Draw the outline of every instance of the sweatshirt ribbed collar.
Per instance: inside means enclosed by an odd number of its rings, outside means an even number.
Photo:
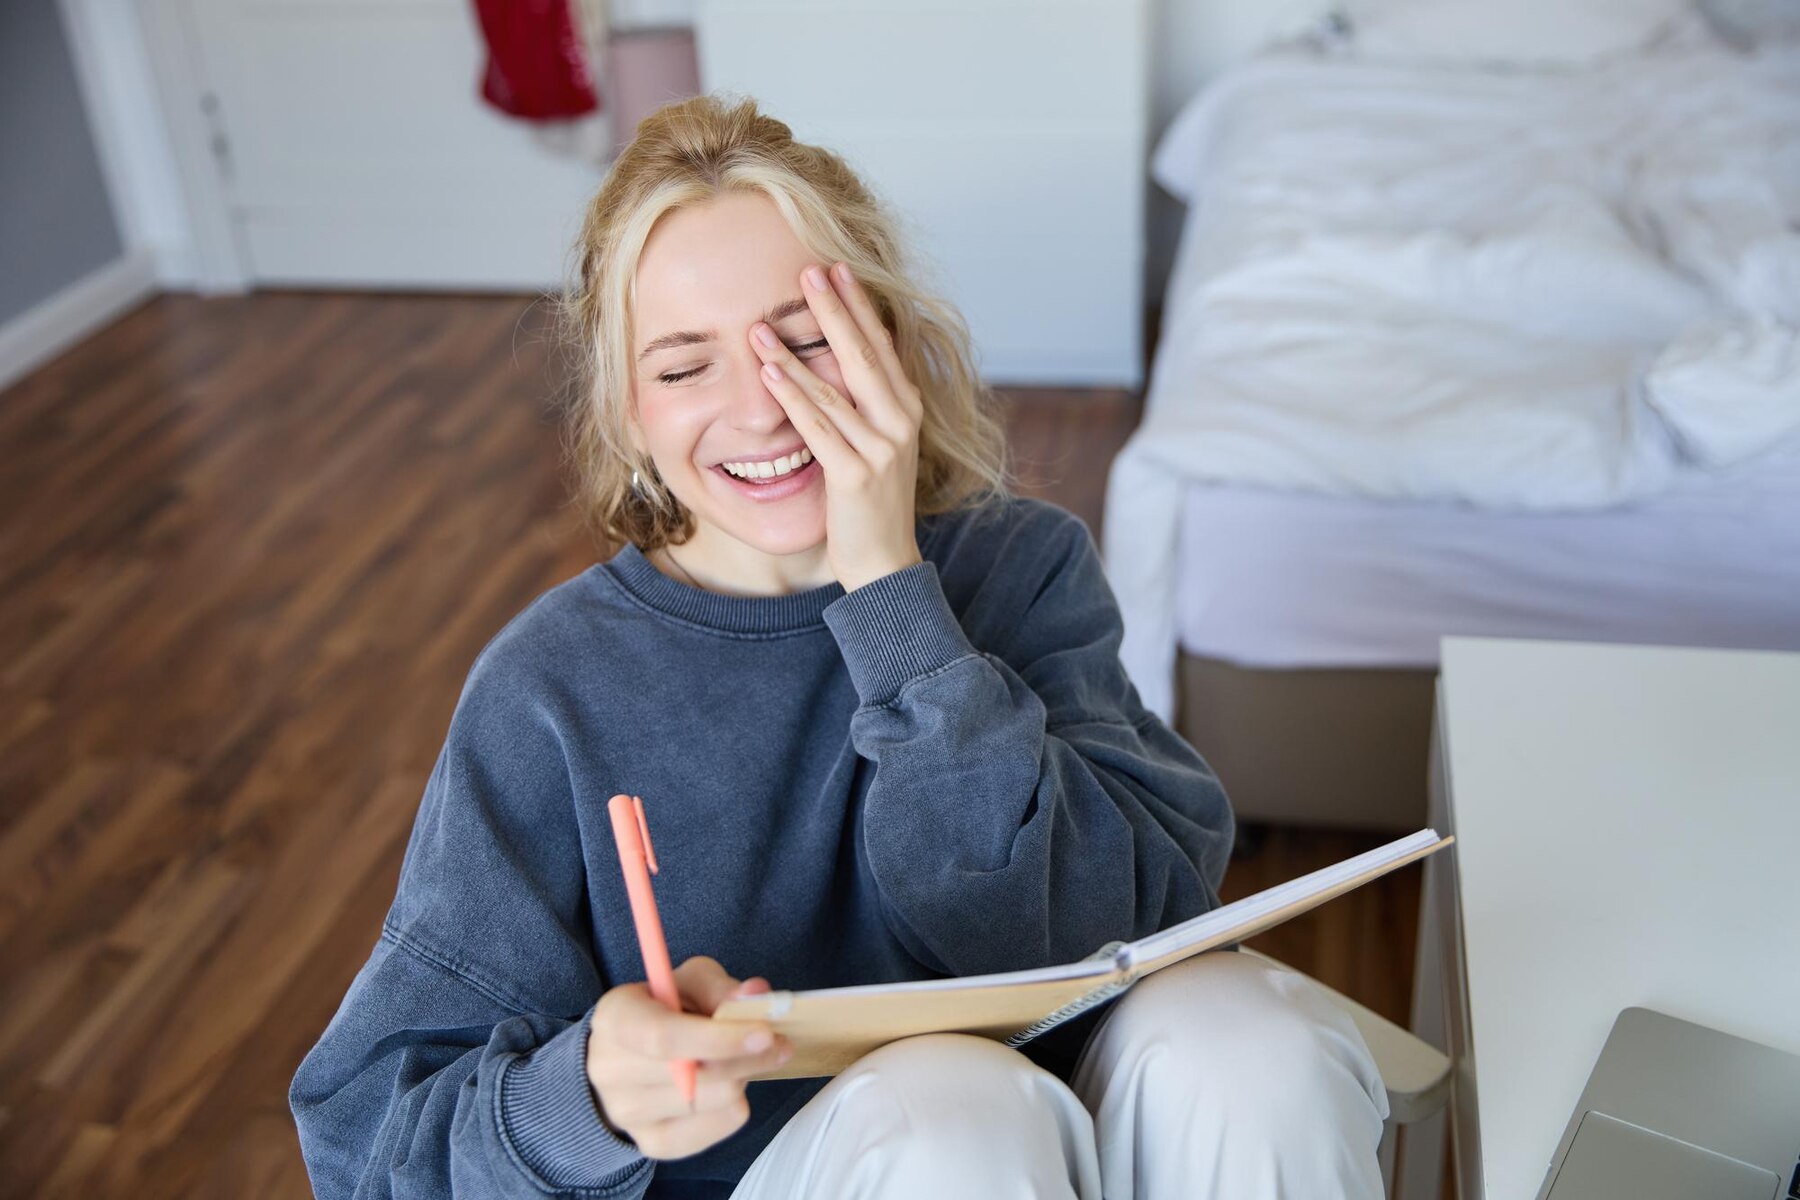
[[[627,543],[612,559],[600,566],[630,595],[653,610],[676,619],[722,632],[743,635],[779,635],[823,626],[823,610],[846,593],[837,581],[799,592],[771,597],[736,597],[711,592],[671,578],[654,566],[637,546]]]

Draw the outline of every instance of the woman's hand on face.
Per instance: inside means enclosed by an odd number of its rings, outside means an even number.
[[[750,1115],[744,1088],[748,1078],[788,1061],[792,1046],[765,1022],[713,1021],[710,1014],[727,998],[770,991],[769,982],[759,977],[740,983],[711,958],[694,956],[674,970],[686,1012],[671,1012],[641,983],[616,986],[603,994],[593,1010],[585,1068],[606,1123],[632,1140],[651,1159],[685,1158],[722,1140],[742,1126]],[[680,1095],[669,1062],[684,1058],[698,1060],[697,1087],[692,1108]]]
[[[847,592],[922,560],[914,531],[919,438],[923,410],[921,393],[903,372],[890,336],[867,295],[841,262],[828,275],[816,264],[802,272],[802,291],[836,357],[851,397],[820,378],[792,353],[768,325],[758,322],[750,331],[750,343],[763,360],[763,382],[782,405],[822,469],[827,493],[827,553],[833,572]]]

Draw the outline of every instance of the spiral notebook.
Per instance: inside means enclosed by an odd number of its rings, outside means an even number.
[[[1000,974],[802,991],[779,991],[727,1001],[713,1015],[718,1019],[765,1020],[794,1044],[795,1055],[782,1067],[754,1077],[768,1079],[834,1075],[871,1050],[904,1037],[935,1032],[959,1032],[985,1036],[1015,1047],[1126,990],[1140,978],[1197,954],[1246,939],[1400,867],[1428,856],[1454,841],[1428,829],[1229,904],[1134,942],[1110,942],[1079,962]]]

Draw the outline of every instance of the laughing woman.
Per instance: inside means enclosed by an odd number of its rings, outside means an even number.
[[[1000,437],[958,316],[910,282],[889,219],[842,161],[745,103],[696,97],[646,119],[590,204],[567,306],[587,367],[570,414],[583,499],[616,555],[538,597],[475,660],[427,786],[381,938],[294,1080],[290,1100],[318,1196],[893,1197],[1376,1197],[1385,1092],[1356,1029],[1303,977],[1228,951],[1198,956],[1019,1051],[963,1034],[909,1038],[871,1053],[833,1080],[744,1081],[781,1063],[790,1049],[765,1025],[709,1019],[728,995],[1005,971],[1071,961],[1114,939],[1134,939],[1214,908],[1233,831],[1227,800],[1203,759],[1142,706],[1117,657],[1122,623],[1086,526],[1063,510],[1007,492]],[[663,873],[657,891],[686,1013],[668,1012],[647,992],[606,805],[620,791],[644,796]],[[700,1060],[694,1105],[680,1099],[666,1060]]]

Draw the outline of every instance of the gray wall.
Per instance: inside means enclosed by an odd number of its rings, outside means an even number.
[[[92,271],[120,258],[123,251],[55,0],[0,0],[0,324],[21,314]]]

